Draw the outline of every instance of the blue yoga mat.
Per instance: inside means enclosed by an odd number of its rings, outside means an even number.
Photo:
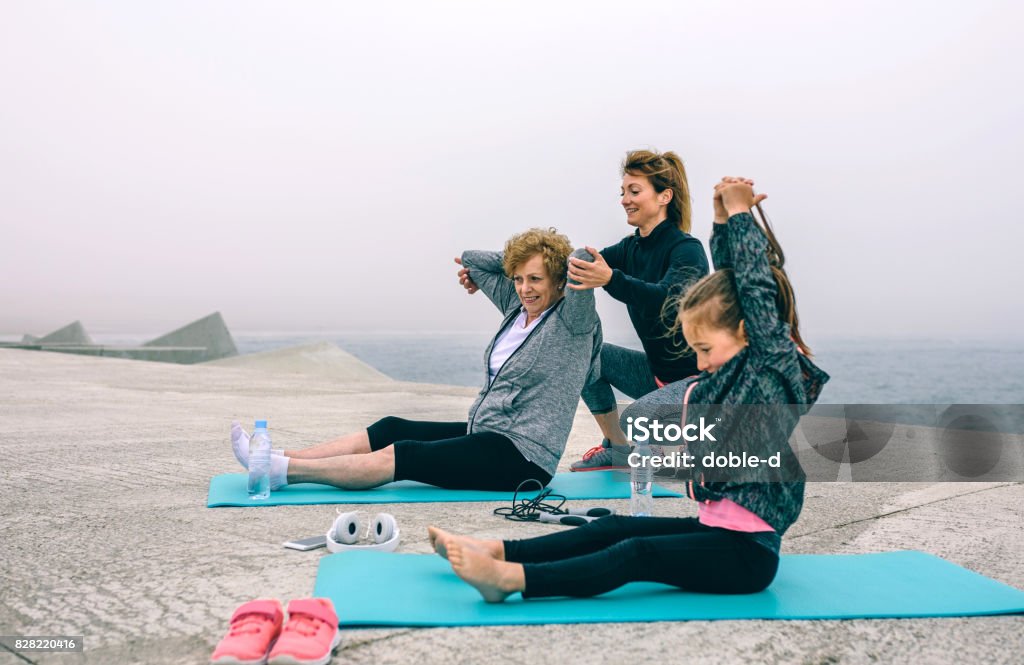
[[[247,474],[241,473],[215,476],[210,482],[207,507],[237,507],[320,504],[365,504],[443,502],[509,502],[512,498],[513,492],[444,489],[412,481],[399,481],[369,490],[345,490],[326,485],[307,483],[292,484],[273,492],[268,500],[256,502],[249,498],[247,492]],[[627,474],[613,471],[595,471],[579,473],[558,473],[548,487],[570,499],[628,499],[630,491]],[[679,497],[683,495],[655,484],[654,497]],[[534,497],[538,492],[524,493],[520,497]]]
[[[714,595],[687,592],[656,583],[632,583],[599,597],[584,599],[560,598],[524,600],[518,593],[499,605],[485,603],[475,589],[460,580],[441,556],[355,551],[325,556],[320,563],[313,595],[332,598],[342,626],[446,626],[745,619],[830,619],[943,617],[1024,613],[1024,592],[928,554],[912,551],[851,555],[786,555],[781,558],[778,575],[767,591],[746,595]]]

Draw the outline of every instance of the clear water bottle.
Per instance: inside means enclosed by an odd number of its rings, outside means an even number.
[[[248,491],[251,500],[267,500],[270,495],[270,466],[272,450],[272,446],[266,420],[257,420],[249,444],[249,468]]]
[[[631,516],[653,516],[653,467],[651,463],[653,454],[647,437],[638,438],[633,441],[633,454],[630,459],[631,473]]]

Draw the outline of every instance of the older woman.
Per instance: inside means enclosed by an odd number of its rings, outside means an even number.
[[[514,490],[525,480],[534,479],[546,485],[554,474],[568,438],[581,389],[598,375],[602,337],[592,290],[565,291],[568,257],[593,259],[586,251],[573,251],[568,239],[553,229],[532,229],[511,238],[502,252],[467,251],[456,262],[460,264],[459,279],[484,292],[505,317],[485,354],[486,381],[464,422],[423,422],[388,416],[362,430],[305,450],[276,451],[271,460],[271,489],[298,482],[324,483],[347,489],[369,489],[396,480],[413,480],[451,489]],[[247,467],[248,436],[236,423],[231,430],[235,456]]]

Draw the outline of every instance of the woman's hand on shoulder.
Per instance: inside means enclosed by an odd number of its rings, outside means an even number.
[[[568,277],[579,284],[568,283],[568,288],[574,290],[584,290],[605,286],[610,282],[613,272],[596,248],[587,245],[586,249],[595,259],[590,262],[574,257],[569,257]]]
[[[721,181],[715,185],[713,203],[714,203],[715,223],[725,224],[730,216],[744,212],[749,212],[754,206],[767,198],[767,194],[755,194],[753,190],[754,181],[740,177],[723,177]]]
[[[457,273],[460,285],[463,286],[470,296],[479,290],[478,286],[470,277],[468,269],[464,267],[460,258],[456,257],[453,261],[460,266],[460,270]]]

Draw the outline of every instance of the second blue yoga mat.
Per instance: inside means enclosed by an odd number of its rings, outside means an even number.
[[[345,490],[325,485],[306,483],[290,485],[271,493],[269,500],[256,502],[250,499],[247,493],[247,474],[220,474],[211,480],[208,496],[208,507],[237,507],[320,504],[365,504],[443,502],[509,502],[514,493],[471,490],[451,490],[409,481],[400,481],[369,490]],[[628,499],[631,492],[627,474],[609,471],[590,472],[557,474],[548,487],[569,499]],[[654,492],[655,497],[682,497],[680,493],[655,485]],[[536,496],[537,492],[524,493],[520,497]]]
[[[837,619],[971,616],[1024,613],[1024,592],[928,554],[912,551],[851,555],[786,555],[781,558],[778,575],[767,591],[746,595],[718,595],[691,593],[654,583],[633,583],[595,598],[579,599],[561,598],[524,600],[518,593],[501,604],[486,604],[475,590],[456,576],[447,561],[435,555],[354,551],[325,556],[320,563],[313,596],[332,598],[342,626],[448,626],[746,619]]]

